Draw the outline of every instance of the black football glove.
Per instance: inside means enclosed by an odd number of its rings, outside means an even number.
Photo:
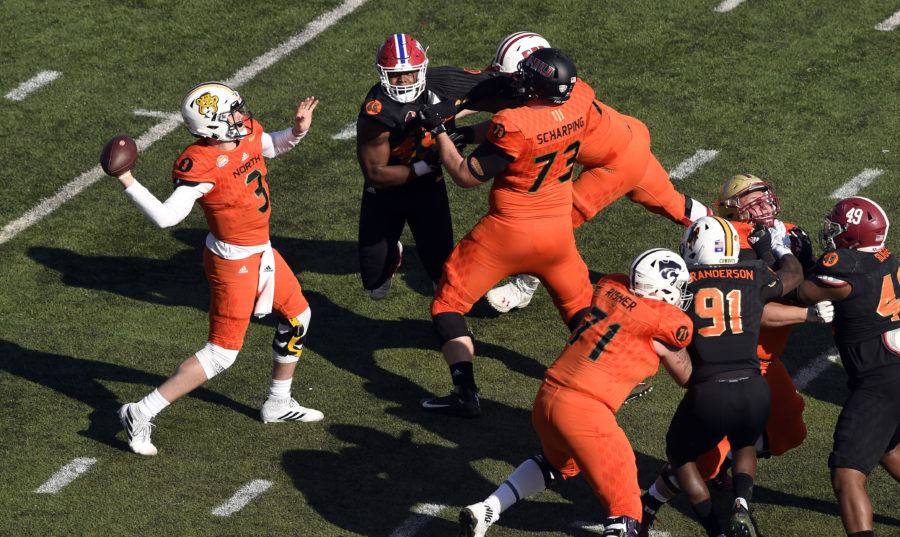
[[[776,261],[771,244],[771,236],[768,230],[763,223],[758,223],[753,231],[748,235],[748,241],[759,259],[763,259],[770,268],[774,266]]]
[[[420,110],[419,114],[421,126],[436,136],[442,132],[446,132],[446,129],[443,124],[445,119],[440,113],[440,105],[423,105]]]
[[[448,135],[450,139],[454,144],[458,151],[462,151],[466,145],[473,143],[475,135],[474,128],[470,127],[460,127],[452,131],[448,131]]]
[[[805,272],[809,271],[815,266],[816,262],[813,253],[811,239],[806,231],[799,227],[796,227],[787,232],[791,242],[791,250],[800,262]]]

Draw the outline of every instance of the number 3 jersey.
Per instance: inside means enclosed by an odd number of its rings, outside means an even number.
[[[213,183],[212,189],[197,200],[204,212],[209,230],[216,239],[233,245],[246,246],[263,245],[269,241],[269,226],[270,208],[268,187],[265,179],[267,171],[262,154],[263,127],[251,119],[252,134],[240,140],[236,148],[227,151],[207,144],[205,139],[199,139],[185,149],[175,162],[172,174],[175,186]]]
[[[544,374],[546,382],[579,391],[607,404],[614,413],[620,407],[631,390],[641,381],[657,372],[660,361],[652,343],[653,338],[682,349],[690,343],[692,331],[691,321],[686,314],[676,307],[663,301],[635,296],[627,289],[628,277],[623,274],[611,274],[602,278],[595,287],[590,311],[572,334],[563,352]]]
[[[817,262],[813,278],[819,285],[838,287],[850,284],[853,290],[846,299],[834,303],[834,336],[845,368],[852,383],[858,378],[885,365],[900,366],[900,356],[886,349],[882,352],[854,352],[852,347],[881,339],[883,334],[900,327],[900,303],[897,296],[900,291],[900,277],[897,260],[886,247],[876,252],[870,253],[847,249],[841,249],[825,252]]]
[[[757,352],[757,346],[764,303],[782,295],[781,281],[760,259],[732,264],[692,266],[689,289],[695,296],[687,312],[693,322],[694,332],[692,341],[688,349],[693,365],[691,383],[695,384],[706,380],[760,374],[760,364]]]

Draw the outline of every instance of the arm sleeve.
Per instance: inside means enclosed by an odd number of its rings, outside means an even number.
[[[266,158],[271,158],[282,154],[288,151],[298,144],[307,134],[308,130],[303,132],[298,135],[294,135],[293,127],[270,134],[265,131],[262,136],[262,155]]]
[[[177,187],[169,198],[164,202],[160,202],[158,198],[150,192],[136,180],[133,184],[125,189],[125,193],[129,196],[141,212],[147,216],[152,222],[161,228],[170,227],[180,222],[189,214],[194,202],[213,187],[213,183],[201,183],[191,186],[182,185]]]

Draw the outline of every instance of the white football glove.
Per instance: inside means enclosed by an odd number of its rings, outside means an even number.
[[[783,256],[787,254],[792,253],[790,237],[787,233],[785,226],[781,221],[776,219],[771,227],[767,228],[771,236],[771,244],[773,253],[780,259]]]
[[[831,301],[821,301],[809,307],[810,320],[813,322],[824,323],[831,323],[834,318],[834,307]]]

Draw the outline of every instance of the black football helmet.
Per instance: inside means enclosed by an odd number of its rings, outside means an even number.
[[[557,103],[562,103],[567,101],[577,79],[577,70],[571,59],[563,52],[554,48],[542,48],[535,51],[519,63],[517,85],[518,91],[524,100],[537,99],[542,99]]]

